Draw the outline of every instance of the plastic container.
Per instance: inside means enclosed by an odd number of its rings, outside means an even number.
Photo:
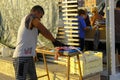
[[[9,48],[3,47],[1,49],[1,55],[2,57],[6,57],[10,56],[9,53]]]

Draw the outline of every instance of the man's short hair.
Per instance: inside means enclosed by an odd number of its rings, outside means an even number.
[[[78,15],[85,14],[87,13],[82,9],[79,9],[78,11]]]
[[[44,15],[44,10],[40,5],[36,5],[32,7],[31,12],[38,11],[38,12],[42,12]]]
[[[120,0],[118,0],[116,4],[116,7],[120,8]]]

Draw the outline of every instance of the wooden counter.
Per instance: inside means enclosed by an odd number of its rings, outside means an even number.
[[[94,41],[94,37],[96,30],[88,30],[90,31],[86,31],[86,36],[85,40],[88,41]],[[101,26],[103,27],[99,28],[100,34],[100,41],[105,42],[106,40],[106,27],[105,26]]]

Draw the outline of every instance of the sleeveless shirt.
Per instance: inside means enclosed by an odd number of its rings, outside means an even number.
[[[26,16],[22,19],[21,24],[18,31],[17,39],[17,43],[16,48],[13,55],[13,58],[18,57],[26,57],[35,56],[36,54],[35,55],[35,50],[37,42],[38,29],[34,27],[31,29],[27,28],[26,23],[26,19],[28,16]],[[28,21],[30,22],[28,23],[29,25],[31,21],[34,17],[31,15],[29,15],[29,17],[32,17],[32,19]]]

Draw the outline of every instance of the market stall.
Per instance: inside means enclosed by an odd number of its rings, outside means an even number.
[[[69,80],[70,80],[70,74],[75,74],[79,75],[79,80],[90,80],[88,79],[95,80],[100,80],[100,73],[103,69],[102,60],[102,52],[87,51],[83,53],[77,48],[75,47],[58,47],[60,48],[58,52],[58,50],[56,51],[55,49],[51,49],[44,47],[40,48],[37,48],[36,50],[37,54],[42,54],[43,56],[44,63],[46,71],[47,74],[40,76],[38,76],[38,78],[42,78],[43,77],[48,76],[48,80],[50,80],[48,67],[47,66],[47,62],[46,57],[47,55],[51,55],[55,56],[56,52],[60,54],[63,58],[64,59],[66,59],[65,64],[67,68],[66,75],[67,73],[66,79]]]
[[[47,48],[43,47],[45,48],[37,48],[36,51],[37,54],[42,54],[43,55],[44,63],[46,71],[47,74],[37,77],[40,78],[47,76],[48,76],[48,80],[50,80],[48,69],[45,55],[54,55],[55,57],[56,53],[59,53],[60,55],[68,58],[67,61],[67,72],[66,70],[67,74],[67,80],[70,80],[69,74],[70,76],[70,71],[72,64],[70,67],[70,61],[71,63],[70,58],[76,56],[77,58],[78,65],[78,69],[79,79],[82,80],[83,80],[82,74],[81,71],[80,63],[79,54],[81,53],[76,50],[72,50],[77,48],[70,47],[62,47],[62,53],[60,49],[59,51],[55,49],[51,49]],[[67,50],[63,51],[63,49],[66,49],[67,48]],[[69,49],[69,50],[68,51],[68,49]]]

